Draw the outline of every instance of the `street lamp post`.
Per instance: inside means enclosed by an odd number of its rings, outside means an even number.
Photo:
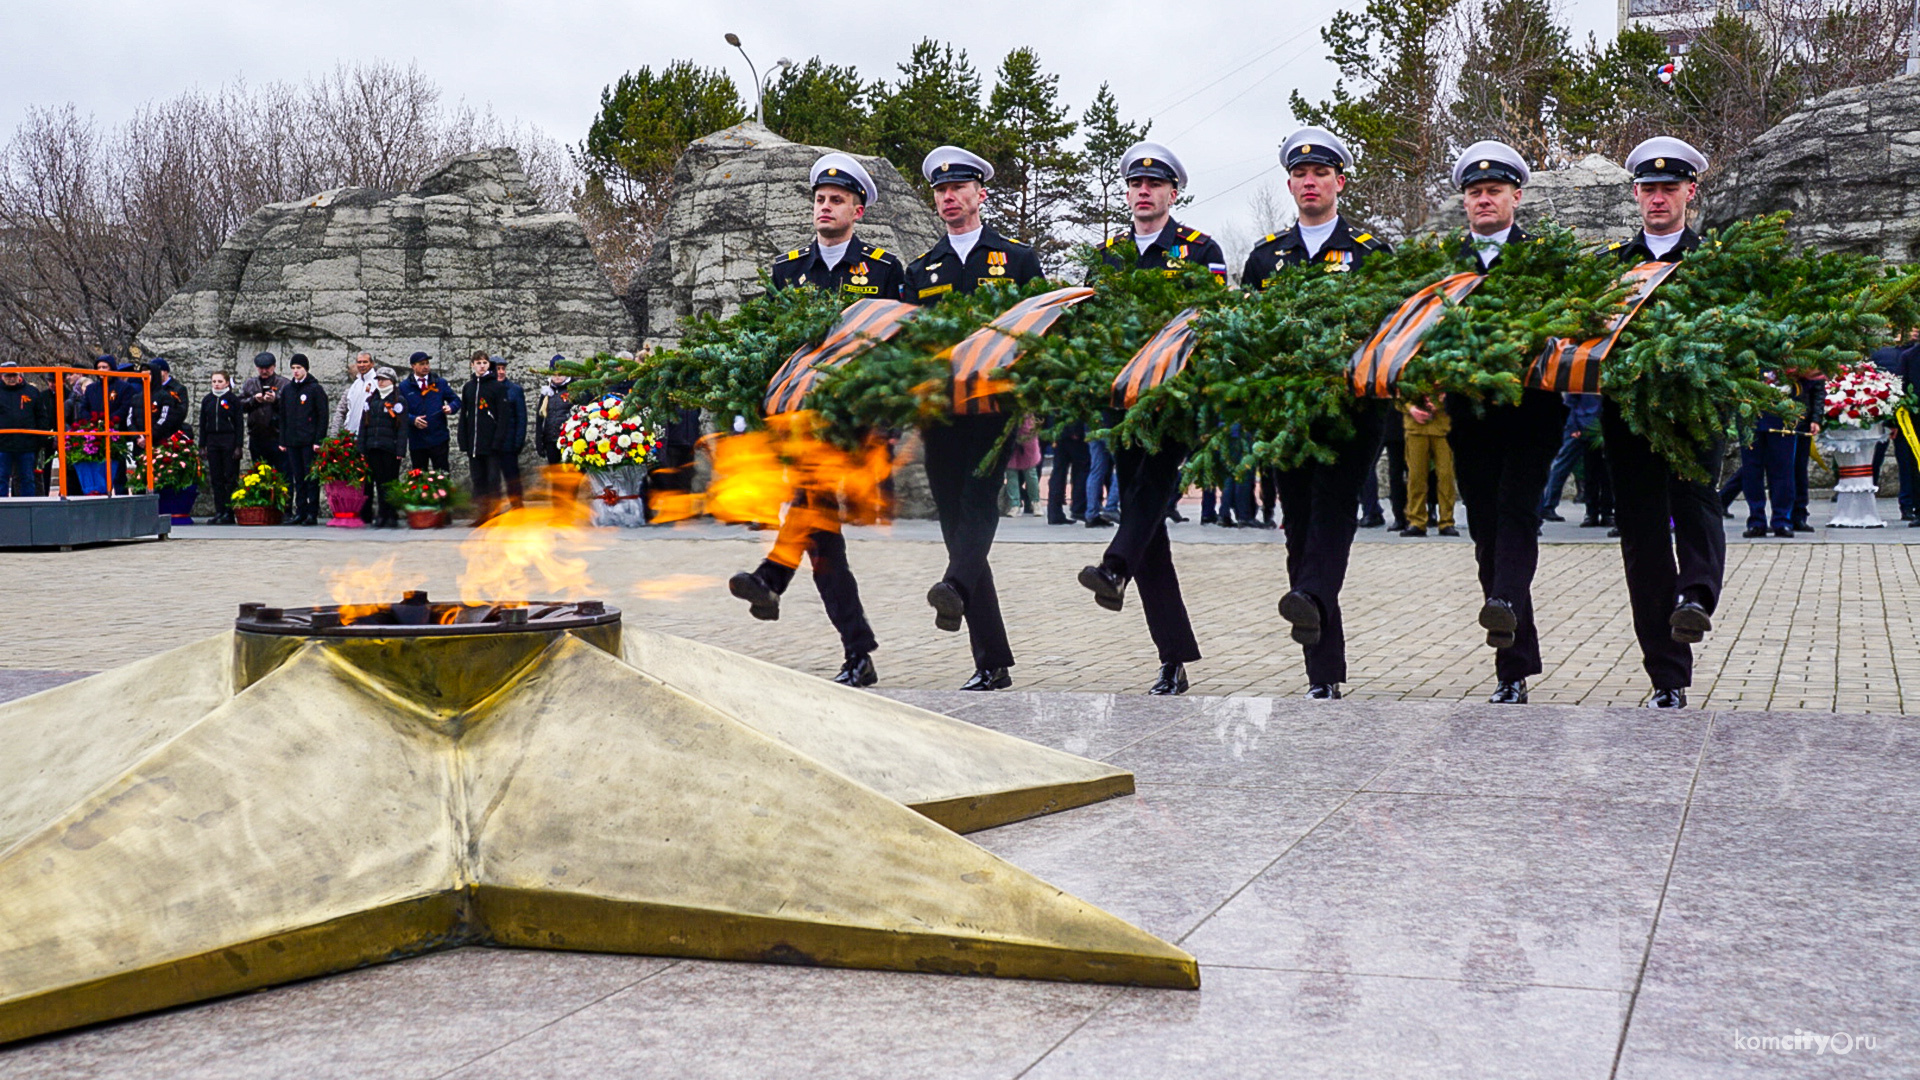
[[[746,52],[738,35],[728,31],[725,35],[726,42],[739,50],[749,66],[756,90],[756,122],[764,127],[764,96],[766,84],[779,71],[792,66],[792,61],[784,57],[777,61],[764,81],[759,77],[755,66]]]

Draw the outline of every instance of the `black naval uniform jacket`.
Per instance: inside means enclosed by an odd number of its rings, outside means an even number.
[[[1456,481],[1474,543],[1483,597],[1504,600],[1512,607],[1517,623],[1513,645],[1495,649],[1496,676],[1504,683],[1520,680],[1543,671],[1530,591],[1538,561],[1538,504],[1562,437],[1568,409],[1558,393],[1528,388],[1517,405],[1481,407],[1455,395],[1446,400],[1452,426],[1448,438],[1455,457]],[[1470,233],[1458,249],[1460,264],[1482,273],[1498,267],[1502,253],[1496,253],[1483,269]],[[1502,248],[1534,239],[1515,223]]]
[[[1190,229],[1169,218],[1168,222],[1152,243],[1138,253],[1134,268],[1143,269],[1161,267],[1171,270],[1181,261],[1198,263],[1207,267],[1218,277],[1224,279],[1226,269],[1224,253],[1217,241],[1196,229]],[[1126,268],[1118,249],[1121,244],[1134,241],[1129,233],[1106,240],[1101,256],[1108,266],[1118,269]]]
[[[868,245],[856,233],[851,236],[848,248],[837,265],[829,269],[820,258],[817,239],[803,248],[788,252],[774,263],[771,269],[772,287],[783,288],[806,284],[827,291],[845,293],[848,302],[863,298],[900,300],[906,274],[898,257],[884,249]]]
[[[1356,513],[1361,493],[1379,455],[1387,423],[1395,416],[1383,401],[1361,400],[1354,407],[1355,436],[1337,448],[1333,463],[1311,462],[1277,474],[1282,523],[1285,531],[1288,586],[1313,598],[1321,611],[1321,634],[1318,643],[1303,647],[1304,665],[1311,684],[1336,684],[1347,680],[1343,614],[1338,602],[1356,529]],[[1360,265],[1371,253],[1391,250],[1387,243],[1340,215],[1321,250],[1310,255],[1297,225],[1267,237],[1251,251],[1242,274],[1242,285],[1260,290],[1281,266],[1320,263],[1333,272],[1344,272]]]
[[[1726,541],[1717,494],[1712,484],[1682,480],[1640,435],[1633,433],[1612,397],[1603,397],[1601,416],[1604,452],[1615,487],[1615,513],[1636,638],[1643,654],[1643,665],[1655,689],[1681,689],[1691,684],[1692,646],[1674,641],[1669,619],[1681,594],[1702,604],[1710,614],[1715,609],[1724,574]],[[1614,243],[1602,251],[1629,266],[1658,258],[1665,262],[1681,258],[1700,245],[1700,237],[1689,227],[1665,256],[1655,256],[1645,242],[1644,229],[1626,243]],[[1714,445],[1701,448],[1700,460],[1709,477],[1717,474],[1723,447]]]
[[[950,559],[942,580],[953,587],[965,602],[964,614],[976,669],[989,670],[1011,667],[1014,663],[988,559],[999,520],[999,500],[1005,469],[995,466],[984,478],[975,471],[999,440],[1008,418],[1001,413],[952,416],[950,423],[935,423],[923,429],[926,471]],[[935,304],[949,292],[972,293],[982,281],[1008,280],[1021,284],[1044,275],[1033,249],[1008,239],[988,225],[963,263],[946,236],[908,266],[906,301],[922,305]]]
[[[1337,215],[1334,229],[1319,252],[1309,255],[1297,224],[1277,234],[1270,234],[1250,252],[1242,274],[1242,284],[1252,288],[1263,288],[1273,273],[1282,265],[1297,265],[1311,261],[1325,262],[1330,270],[1344,271],[1359,266],[1370,253],[1391,250],[1390,246],[1364,227],[1357,229],[1342,215]]]
[[[912,262],[906,270],[907,286],[903,299],[916,304],[933,304],[949,292],[972,293],[982,281],[1009,280],[1019,284],[1044,275],[1034,249],[1003,236],[990,226],[985,226],[964,263],[959,259],[948,237],[944,237],[927,252]]]

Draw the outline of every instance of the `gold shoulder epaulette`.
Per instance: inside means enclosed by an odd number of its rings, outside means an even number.
[[[1354,242],[1362,244],[1366,243],[1374,239],[1372,233],[1362,233],[1354,238]]]
[[[1188,229],[1183,238],[1191,242],[1200,242],[1207,238],[1205,234],[1196,229]]]
[[[778,260],[782,262],[795,260],[801,257],[805,249],[790,250],[782,259]]]
[[[884,257],[887,253],[885,248],[872,248],[869,253],[871,257],[878,258]]]
[[[1110,248],[1114,246],[1119,241],[1120,237],[1116,236],[1112,237],[1105,241],[1104,246]]]
[[[1609,244],[1607,250],[1611,251],[1613,250],[1617,250],[1625,246],[1623,242],[1615,241]]]
[[[1269,243],[1278,239],[1278,234],[1271,233],[1266,235],[1262,243]]]

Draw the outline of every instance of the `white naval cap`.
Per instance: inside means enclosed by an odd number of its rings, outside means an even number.
[[[1315,163],[1330,165],[1344,172],[1352,163],[1351,155],[1343,141],[1327,130],[1317,127],[1303,127],[1292,134],[1281,147],[1280,158],[1284,168],[1289,170],[1299,164]]]
[[[823,155],[813,165],[810,174],[810,186],[817,187],[824,184],[843,187],[860,195],[865,205],[872,207],[877,201],[877,188],[867,171],[852,157],[843,153],[835,152]]]
[[[1128,180],[1138,177],[1146,177],[1170,181],[1177,187],[1184,189],[1187,184],[1188,175],[1184,167],[1174,154],[1162,144],[1143,141],[1136,143],[1125,151],[1122,158],[1122,180]]]
[[[1635,183],[1670,181],[1696,181],[1699,173],[1708,169],[1708,159],[1692,145],[1680,139],[1667,136],[1657,136],[1641,142],[1628,155],[1625,164]]]
[[[1483,140],[1470,145],[1457,159],[1452,171],[1454,187],[1463,190],[1470,184],[1482,180],[1498,180],[1524,187],[1530,178],[1530,171],[1519,151],[1501,141]]]
[[[927,154],[922,163],[922,175],[930,183],[936,185],[949,182],[972,181],[984,182],[993,179],[994,169],[990,162],[964,149],[949,145],[943,145],[935,148]]]

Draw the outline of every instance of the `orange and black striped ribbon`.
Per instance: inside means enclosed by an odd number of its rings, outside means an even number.
[[[860,299],[844,309],[841,319],[817,348],[800,348],[779,368],[770,382],[764,406],[765,415],[772,416],[799,410],[822,369],[838,366],[898,332],[906,320],[922,310],[919,306],[897,301],[878,299]]]
[[[1065,287],[1023,300],[945,352],[951,363],[953,383],[953,411],[960,415],[980,415],[1000,412],[993,396],[1005,389],[1004,380],[995,378],[993,374],[1012,367],[1022,353],[1026,337],[1044,335],[1067,308],[1094,296],[1095,290],[1085,287]]]
[[[1632,318],[1679,264],[1675,261],[1650,261],[1635,265],[1620,276],[1619,283],[1633,288],[1609,326],[1606,336],[1581,342],[1560,338],[1549,339],[1546,347],[1530,366],[1524,384],[1531,388],[1562,392],[1597,393],[1601,391],[1601,364]]]
[[[1408,361],[1417,354],[1424,335],[1439,322],[1449,303],[1460,304],[1485,278],[1484,274],[1463,272],[1451,275],[1419,291],[1402,303],[1379,327],[1368,341],[1354,353],[1349,365],[1349,383],[1355,395],[1364,398],[1392,398],[1395,394],[1398,376]]]
[[[1187,308],[1158,331],[1123,367],[1114,380],[1111,401],[1115,408],[1129,408],[1137,402],[1142,392],[1158,386],[1184,369],[1195,344],[1196,334],[1191,324],[1198,313],[1198,308]]]

